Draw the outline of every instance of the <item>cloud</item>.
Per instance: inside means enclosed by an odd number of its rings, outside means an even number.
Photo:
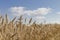
[[[35,20],[37,24],[38,22],[38,24],[44,21],[46,18],[45,16],[36,16],[32,18],[34,18],[34,22]]]
[[[23,7],[11,7],[10,10],[10,12],[14,15],[18,16],[26,14],[27,15],[46,15],[52,11],[52,9],[50,8],[38,8],[35,10],[27,10],[27,8]]]
[[[45,15],[47,15],[48,13],[52,12],[52,8],[38,8],[33,10],[30,10],[24,7],[11,7],[9,10],[11,12],[11,14],[17,16],[23,15],[25,18],[27,17],[27,18],[31,18],[32,16],[33,20],[37,21],[37,22],[41,20],[44,20],[46,18]],[[37,20],[39,20],[37,21]]]
[[[57,14],[60,14],[60,12],[57,12]]]
[[[18,16],[24,14],[24,7],[12,7],[11,6],[10,11],[13,15]]]
[[[36,16],[35,19],[39,20],[44,19],[46,18],[43,16]]]
[[[35,15],[36,14],[45,15],[51,12],[51,8],[38,8],[38,9],[33,11]]]

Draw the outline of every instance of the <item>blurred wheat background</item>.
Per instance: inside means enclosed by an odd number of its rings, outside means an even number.
[[[0,16],[0,40],[60,40],[60,25],[58,24],[36,24],[36,21],[32,23],[32,25],[31,22],[32,22],[32,18],[30,19],[28,24],[30,24],[29,26],[25,24],[23,24],[22,20],[25,20],[25,23],[27,19],[23,19],[21,15],[19,19],[18,17],[18,20],[15,21],[16,17],[14,18],[10,21],[9,22],[8,17],[6,13],[5,17]]]

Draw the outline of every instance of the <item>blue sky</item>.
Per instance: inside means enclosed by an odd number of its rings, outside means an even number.
[[[46,20],[48,22],[52,22],[52,23],[56,22],[59,23],[60,21],[60,0],[0,0],[0,14],[3,15],[7,13],[9,16],[9,17],[13,18],[11,17],[17,16],[24,15],[24,16],[29,18],[30,17],[34,18],[35,21],[36,19],[38,23],[40,20]],[[17,10],[18,10],[18,11],[17,12]]]

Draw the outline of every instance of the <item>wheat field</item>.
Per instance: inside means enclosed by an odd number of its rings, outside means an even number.
[[[58,24],[37,24],[34,22],[30,25],[29,26],[25,24],[22,23],[22,20],[25,20],[26,23],[26,19],[23,19],[21,15],[18,20],[15,21],[16,17],[14,18],[10,21],[9,22],[7,14],[4,16],[6,17],[0,16],[0,40],[60,40],[60,25]],[[32,21],[32,17],[29,21],[29,25]]]

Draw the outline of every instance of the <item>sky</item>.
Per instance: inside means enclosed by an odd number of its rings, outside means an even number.
[[[18,17],[22,15],[25,17],[29,18],[28,19],[32,17],[33,19],[34,20],[38,22],[36,23],[41,22],[45,21],[44,20],[48,23],[60,23],[60,0],[0,0],[0,15],[4,15],[3,16],[7,13],[9,17],[13,18],[13,17],[17,16]]]

